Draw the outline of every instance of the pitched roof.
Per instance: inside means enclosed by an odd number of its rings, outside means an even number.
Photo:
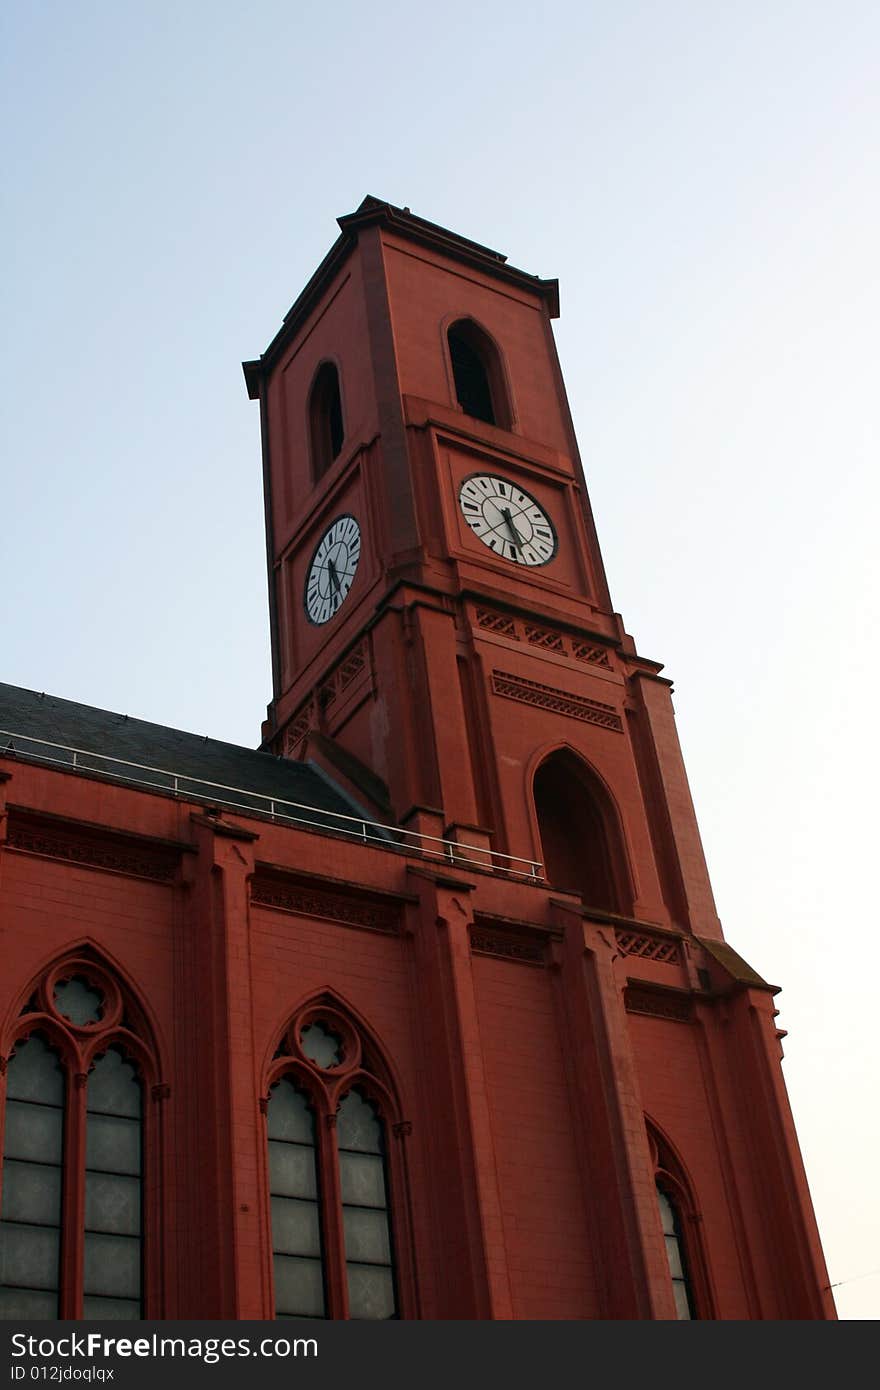
[[[360,808],[316,765],[303,763],[6,684],[0,683],[0,754],[56,764],[91,775],[107,776],[130,785],[168,791],[177,790],[188,799],[240,807],[244,810],[270,811],[265,797],[314,809],[316,828],[345,829],[336,816],[360,816]]]

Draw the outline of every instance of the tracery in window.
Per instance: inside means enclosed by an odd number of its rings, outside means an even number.
[[[145,1239],[144,1186],[150,1135],[154,1152],[157,1138],[143,1100],[151,1088],[161,1094],[149,1027],[137,1002],[94,955],[85,952],[52,968],[38,981],[2,1050],[6,1060],[4,1157],[0,1214],[0,1317],[138,1319],[145,1315],[144,1271],[151,1254]]]
[[[405,1221],[403,1141],[409,1126],[401,1123],[387,1068],[374,1043],[330,998],[302,1009],[287,1028],[270,1068],[266,1112],[276,1318],[319,1317],[382,1320],[400,1317],[400,1248]]]

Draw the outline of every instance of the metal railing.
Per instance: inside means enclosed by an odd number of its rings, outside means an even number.
[[[188,774],[171,771],[6,730],[0,728],[0,756],[12,756],[40,764],[47,764],[168,793],[183,798],[269,817],[273,821],[317,829],[388,850],[442,860],[453,865],[466,865],[537,881],[543,878],[542,863],[460,842],[325,809],[242,788],[233,787]],[[33,751],[37,749],[52,749],[52,753]],[[34,745],[23,749],[20,744]]]

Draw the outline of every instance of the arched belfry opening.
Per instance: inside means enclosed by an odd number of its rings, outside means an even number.
[[[504,428],[510,428],[511,417],[500,359],[497,348],[487,334],[471,319],[461,319],[449,326],[447,336],[457,401],[465,413],[484,422]]]
[[[632,913],[632,896],[619,823],[608,792],[583,761],[570,751],[561,750],[550,755],[538,768],[534,780],[533,792],[546,877],[558,889],[580,893],[586,906],[627,915]]]
[[[313,474],[315,482],[320,479],[340,453],[344,440],[344,425],[339,377],[336,365],[326,360],[321,366],[314,380],[309,401],[309,423]]]

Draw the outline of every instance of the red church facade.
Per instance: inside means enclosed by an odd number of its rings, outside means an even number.
[[[353,215],[261,359],[244,364],[249,393],[261,404],[274,688],[260,751],[243,750],[21,690],[0,686],[0,1120],[4,1159],[0,1238],[0,1316],[158,1318],[773,1319],[835,1316],[783,1079],[772,988],[725,943],[718,922],[674,725],[669,682],[636,649],[611,605],[552,337],[557,285],[513,269],[497,253],[370,198]]]

